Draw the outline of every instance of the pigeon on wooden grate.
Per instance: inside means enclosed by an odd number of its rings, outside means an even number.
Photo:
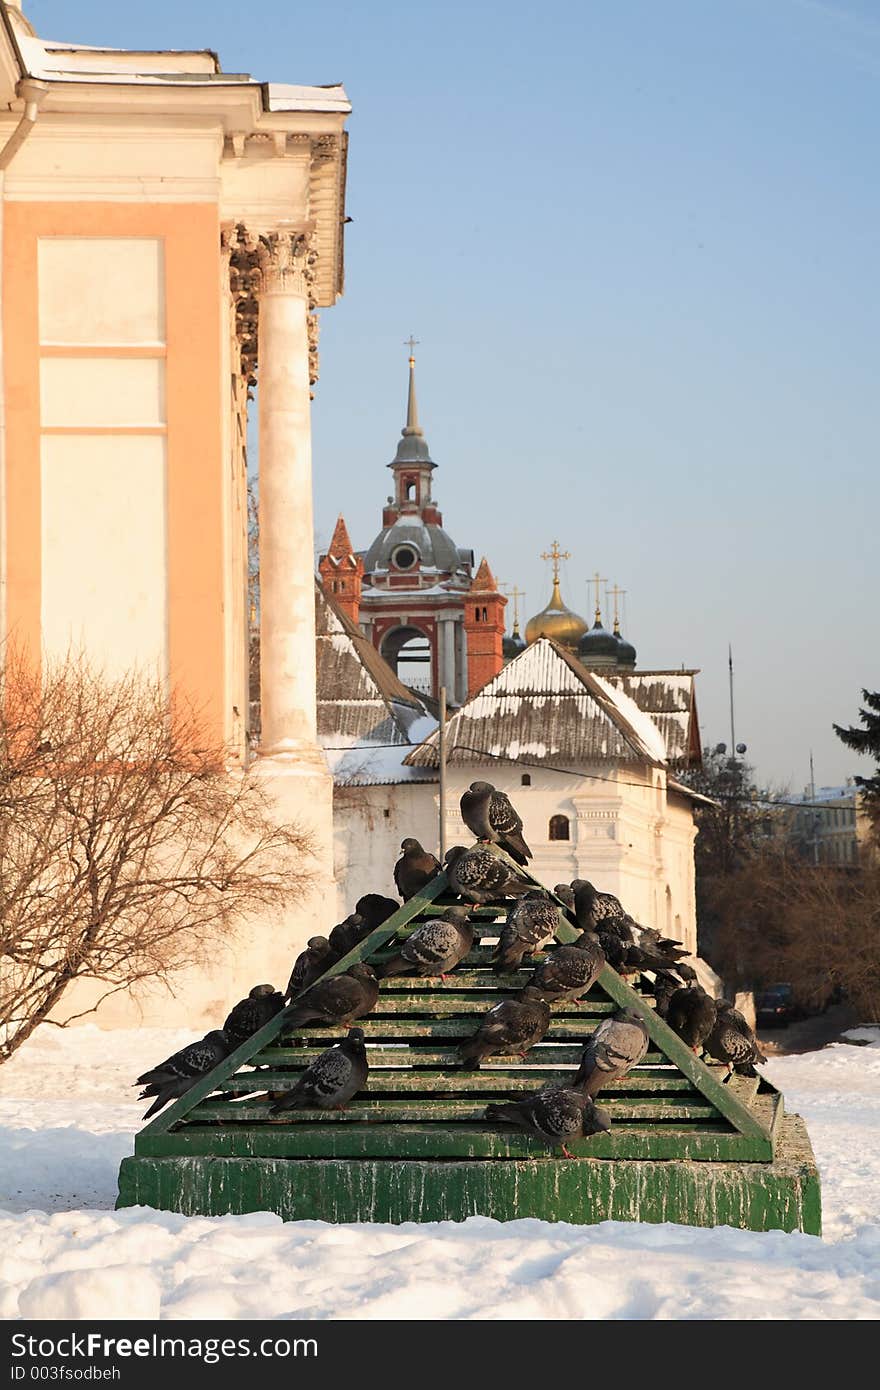
[[[242,1000],[234,1006],[223,1024],[223,1029],[235,1047],[245,1041],[272,1019],[284,1006],[284,997],[268,983],[252,987],[247,998]]]
[[[343,1041],[327,1049],[311,1062],[291,1090],[275,1098],[269,1114],[276,1115],[295,1108],[343,1109],[351,1099],[363,1089],[367,1078],[368,1066],[363,1029],[353,1027]]]
[[[462,1043],[458,1050],[463,1066],[473,1066],[490,1057],[517,1053],[523,1057],[546,1033],[551,1021],[551,1006],[535,988],[528,986],[519,993],[503,1000],[488,1010],[473,1037]]]
[[[395,913],[401,911],[401,907],[398,902],[390,898],[374,893],[370,893],[361,897],[355,905],[355,913],[362,918],[364,925],[363,937],[367,935],[385,922]]]
[[[598,938],[592,933],[582,933],[575,943],[556,948],[534,972],[530,984],[551,1002],[577,998],[589,990],[598,977],[606,962]]]
[[[325,979],[320,979],[288,1006],[288,1015],[285,1021],[288,1029],[302,1024],[319,1023],[349,1025],[357,1018],[369,1013],[375,1006],[379,996],[379,985],[373,968],[363,963],[357,963],[347,971]]]
[[[354,912],[343,921],[332,928],[329,937],[329,945],[337,961],[354,949],[369,932],[370,928],[366,924],[360,914]]]
[[[610,1129],[611,1121],[607,1111],[595,1106],[593,1100],[581,1090],[557,1085],[548,1085],[516,1102],[486,1105],[485,1119],[506,1122],[539,1136],[552,1147],[560,1147],[565,1157],[572,1157],[566,1146],[567,1141],[584,1137]]]
[[[554,895],[562,901],[568,911],[574,916],[575,910],[575,901],[573,891],[569,884],[556,884],[553,889]]]
[[[574,1085],[593,1098],[603,1086],[625,1075],[644,1058],[650,1042],[646,1024],[636,1009],[626,1009],[601,1022],[587,1041]]]
[[[526,865],[532,854],[523,837],[523,823],[506,793],[500,792],[487,782],[473,782],[460,799],[461,816],[466,826],[479,841],[496,843],[521,865]]]
[[[670,1028],[698,1055],[715,1024],[717,1011],[715,1000],[698,985],[691,984],[675,991],[669,1000],[666,1013],[666,1021]]]
[[[201,1039],[186,1046],[167,1059],[163,1063],[139,1076],[134,1084],[145,1086],[138,1098],[156,1097],[143,1118],[148,1119],[170,1101],[181,1097],[234,1050],[232,1042],[222,1030],[214,1030]]]
[[[541,889],[533,889],[510,906],[493,957],[493,971],[498,974],[517,970],[524,956],[540,949],[542,945],[554,939],[559,922],[559,910]]]
[[[673,996],[681,987],[675,979],[668,975],[657,973],[653,983],[652,988],[655,999],[655,1012],[662,1018],[666,1018],[670,1001]]]
[[[408,836],[401,843],[402,854],[394,866],[393,872],[395,884],[402,899],[407,901],[421,891],[440,871],[440,862],[433,854],[425,850],[417,839]]]
[[[459,896],[477,904],[488,903],[501,897],[523,895],[532,890],[532,885],[514,876],[507,865],[486,846],[477,846],[467,849],[461,846],[454,846],[446,853],[446,867],[451,890]]]
[[[728,1069],[725,1081],[729,1081],[732,1072],[743,1076],[756,1077],[755,1062],[764,1063],[768,1060],[760,1051],[755,1034],[742,1014],[728,1001],[723,999],[716,1001],[716,1018],[714,1026],[703,1044],[705,1052],[710,1056],[726,1064]]]
[[[474,927],[467,921],[468,909],[461,907],[451,907],[446,909],[443,915],[421,924],[401,943],[398,953],[389,959],[382,968],[382,978],[409,973],[426,976],[445,976],[471,951],[474,940]]]
[[[322,936],[317,936],[310,939],[305,950],[296,958],[287,987],[285,998],[289,1000],[305,990],[313,983],[333,964],[340,958],[332,947],[328,939]]]

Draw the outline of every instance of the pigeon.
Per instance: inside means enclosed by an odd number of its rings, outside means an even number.
[[[493,971],[498,974],[517,970],[524,956],[533,952],[554,938],[559,922],[559,910],[541,890],[533,889],[510,906],[493,957]]]
[[[535,971],[530,983],[547,999],[552,1002],[576,998],[590,990],[606,962],[598,938],[593,934],[583,933],[574,944],[557,947]]]
[[[594,1097],[604,1085],[625,1075],[644,1058],[649,1044],[649,1034],[643,1019],[636,1009],[625,1009],[601,1022],[587,1041],[578,1072],[573,1083],[576,1088],[581,1088],[587,1096]]]
[[[313,983],[333,964],[340,958],[326,937],[316,936],[308,940],[306,950],[299,954],[295,960],[284,998],[288,1001],[305,990]]]
[[[597,907],[599,895],[592,883],[581,879],[574,879],[569,886],[572,895],[575,915],[578,925],[582,931],[594,931],[601,917]]]
[[[485,1119],[508,1122],[528,1132],[537,1134],[553,1147],[560,1147],[565,1157],[572,1158],[565,1141],[588,1136],[611,1128],[610,1116],[607,1111],[595,1106],[591,1098],[579,1090],[559,1085],[548,1085],[516,1102],[486,1105]]]
[[[712,1030],[716,1019],[716,1002],[698,985],[689,985],[675,991],[669,1000],[666,1013],[666,1020],[671,1029],[697,1054]]]
[[[253,987],[247,998],[242,1000],[234,1006],[223,1024],[223,1030],[228,1036],[234,1047],[238,1047],[267,1023],[284,1007],[284,997],[269,984],[264,984]]]
[[[440,872],[441,866],[439,861],[432,853],[425,851],[418,840],[408,837],[401,842],[402,855],[395,864],[393,871],[394,879],[398,892],[403,900],[407,901],[418,893],[433,878]]]
[[[138,1098],[156,1097],[143,1118],[148,1119],[170,1101],[183,1095],[230,1054],[234,1046],[223,1030],[215,1030],[178,1051],[158,1066],[139,1076],[134,1084],[145,1086]]]
[[[573,915],[575,911],[574,893],[569,884],[558,884],[553,887],[553,892],[556,897],[562,901],[568,911]]]
[[[368,1072],[368,1067],[363,1030],[356,1027],[350,1029],[346,1039],[322,1052],[299,1077],[293,1088],[275,1099],[269,1114],[276,1115],[288,1110],[305,1107],[342,1109],[364,1086]]]
[[[449,907],[442,917],[432,919],[416,927],[414,931],[402,941],[399,952],[385,963],[382,969],[383,978],[406,973],[428,976],[445,976],[468,954],[474,943],[474,929],[467,921],[468,909],[461,907]]]
[[[506,998],[488,1010],[482,1019],[476,1033],[460,1045],[459,1054],[463,1066],[474,1065],[491,1056],[517,1053],[524,1057],[530,1048],[544,1037],[551,1022],[551,1007],[536,988],[528,986],[516,995]]]
[[[766,1063],[766,1057],[760,1052],[755,1034],[744,1017],[728,1000],[716,1000],[716,1018],[714,1026],[703,1044],[705,1052],[710,1056],[726,1064],[728,1069],[725,1081],[729,1081],[731,1075],[734,1071],[739,1075],[751,1077],[757,1076],[754,1063]]]
[[[473,782],[460,799],[461,816],[466,826],[479,841],[496,843],[521,865],[526,865],[532,854],[522,835],[523,823],[505,792],[499,792],[488,782]]]
[[[388,897],[373,893],[369,893],[360,898],[355,905],[355,913],[361,917],[366,929],[362,934],[362,938],[384,923],[395,913],[401,910],[399,903]]]
[[[332,928],[329,937],[329,945],[337,961],[355,948],[365,936],[369,934],[369,930],[360,914],[354,912],[343,921]]]
[[[662,1018],[666,1018],[670,1001],[672,997],[681,987],[672,976],[658,973],[653,983],[653,991],[655,998],[655,1012]]]
[[[480,845],[469,849],[459,846],[452,847],[446,854],[446,865],[450,888],[459,896],[477,904],[490,902],[501,897],[526,894],[533,886],[511,875],[508,866],[485,846]]]
[[[316,1022],[330,1024],[350,1025],[353,1020],[371,1011],[378,1000],[379,988],[375,973],[369,965],[357,963],[347,971],[326,979],[320,979],[290,1005],[286,1022],[288,1027]]]

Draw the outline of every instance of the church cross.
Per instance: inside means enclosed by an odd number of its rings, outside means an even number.
[[[404,346],[407,346],[409,350],[410,361],[414,361],[414,347],[419,345],[419,340],[415,340],[412,334],[411,334],[408,340],[404,340]]]
[[[525,597],[525,591],[520,590],[516,585],[501,584],[501,587],[504,592],[513,598],[514,604],[514,629],[518,631],[519,621],[519,611],[518,600]]]
[[[619,598],[627,593],[615,583],[610,591],[605,592],[610,592],[613,596],[614,602],[614,622],[615,628],[619,627],[619,606],[618,602]]]
[[[595,615],[597,620],[601,620],[600,597],[600,585],[608,581],[601,577],[598,570],[594,572],[592,582],[595,587]]]
[[[560,551],[557,540],[554,540],[550,551],[542,553],[540,557],[544,560],[552,560],[553,564],[553,580],[554,584],[558,584],[559,576],[559,561],[571,558],[571,553]]]

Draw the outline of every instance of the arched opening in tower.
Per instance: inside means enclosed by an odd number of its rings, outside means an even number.
[[[433,690],[433,654],[431,641],[427,633],[421,629],[411,625],[393,628],[383,639],[380,648],[381,654],[395,672],[402,683],[422,693],[431,694]]]

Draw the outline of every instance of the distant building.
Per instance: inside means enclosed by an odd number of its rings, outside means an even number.
[[[806,787],[802,796],[790,798],[796,805],[790,823],[790,835],[803,857],[818,864],[840,867],[856,867],[869,851],[870,825],[860,790],[851,777],[843,786],[814,788]]]

